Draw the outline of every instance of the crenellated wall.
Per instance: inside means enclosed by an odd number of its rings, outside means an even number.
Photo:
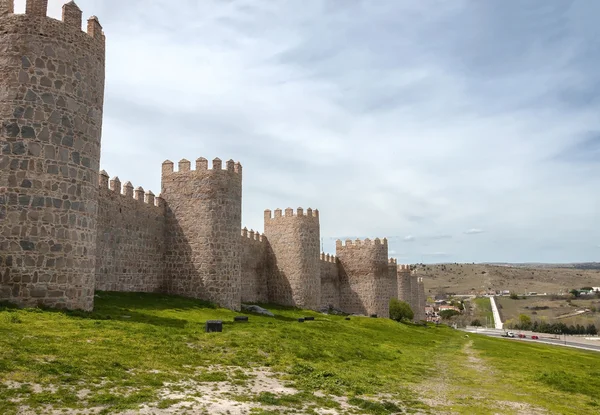
[[[95,290],[163,292],[207,300],[238,311],[242,302],[268,302],[311,309],[331,307],[354,313],[388,317],[389,299],[397,297],[409,301],[419,319],[425,297],[422,281],[412,278],[409,269],[388,258],[387,239],[337,242],[337,256],[320,254],[320,220],[318,210],[297,208],[264,212],[264,236],[241,227],[242,164],[215,158],[210,169],[205,158],[196,159],[194,170],[188,160],[179,161],[177,172],[172,161],[162,163],[161,197],[115,178],[111,180],[105,171],[99,173],[105,72],[105,36],[97,17],[88,18],[86,32],[82,31],[82,12],[73,1],[63,5],[62,21],[46,17],[47,0],[26,0],[26,14],[14,14],[14,0],[0,0],[0,301],[10,301],[23,306],[45,305],[60,308],[92,310]]]
[[[425,310],[427,297],[425,291],[423,278],[419,276],[418,283],[418,289],[416,305],[417,305],[416,319],[421,320],[425,320],[426,318]]]
[[[338,261],[336,257],[332,255],[322,253],[320,257],[320,268],[321,290],[321,309],[329,308],[340,309],[340,283]]]
[[[269,279],[269,299],[278,304],[317,310],[320,306],[321,301],[320,262],[320,237],[319,214],[318,210],[307,209],[306,214],[302,208],[298,208],[295,215],[293,209],[288,208],[283,215],[281,209],[276,209],[273,218],[270,210],[265,210],[264,217],[264,232],[270,243],[270,260],[275,265]]]
[[[165,206],[163,199],[158,198],[150,191],[146,193],[141,187],[135,189],[129,181],[122,186],[118,177],[113,178],[108,186],[108,174],[103,170],[100,175],[96,261],[96,289],[106,291],[141,292],[157,292],[164,291]]]
[[[398,299],[406,302],[410,305],[412,301],[411,298],[412,293],[411,284],[411,273],[410,266],[402,264],[397,266],[397,283]]]
[[[269,255],[269,245],[266,236],[252,230],[248,231],[245,227],[241,233],[241,301],[244,303],[265,303],[269,301],[268,292],[268,276],[271,271],[270,265],[268,261]]]
[[[208,169],[208,160],[199,157],[196,161],[195,171],[191,169],[191,163],[184,159],[179,162],[178,171],[174,171],[174,164],[170,161],[165,161],[162,166],[162,186],[161,195],[166,203],[166,226],[165,277],[169,293],[197,298],[213,302],[227,308],[239,310],[241,306],[241,241],[242,165],[231,160],[227,161],[224,170],[222,161],[216,157],[212,163],[212,169]]]
[[[410,296],[410,301],[409,303],[414,313],[414,320],[420,320],[420,314],[418,309],[419,303],[419,277],[415,274],[410,274],[410,287],[411,291]]]
[[[371,315],[376,314],[380,317],[389,317],[389,294],[384,292],[388,284],[388,247],[386,238],[382,241],[378,239],[372,240],[367,239],[363,241],[359,240],[347,240],[344,245],[340,240],[336,241],[336,252],[340,265],[340,302],[342,310],[349,313],[353,313]]]
[[[387,285],[384,290],[385,293],[388,293],[389,299],[390,300],[393,298],[398,300],[398,287],[397,270],[398,266],[397,263],[397,259],[391,257],[388,261],[388,268],[386,282]]]
[[[87,33],[81,30],[82,12],[73,2],[64,5],[62,21],[47,17],[47,0],[27,0],[25,14],[15,14],[12,0],[2,0],[0,4],[0,301],[5,300],[27,306],[44,305],[60,308],[92,310],[94,294],[99,162],[104,94],[105,56],[105,38],[97,17],[88,19]]]

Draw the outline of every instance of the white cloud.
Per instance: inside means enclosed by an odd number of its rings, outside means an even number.
[[[415,236],[410,235],[406,236],[403,240],[406,242],[411,242],[415,241],[416,238],[414,237]]]
[[[157,193],[160,187],[160,163],[165,159],[207,157],[240,160],[244,167],[243,225],[261,230],[264,208],[307,207],[319,208],[326,251],[333,253],[335,235],[444,235],[448,238],[418,238],[408,245],[400,238],[390,241],[390,250],[398,251],[411,262],[419,262],[423,252],[449,253],[448,260],[469,262],[582,261],[596,258],[595,241],[600,240],[599,195],[596,190],[600,169],[597,159],[581,159],[580,154],[595,154],[600,123],[598,55],[586,49],[599,35],[593,16],[600,12],[600,3],[581,2],[570,5],[532,0],[525,18],[519,5],[464,1],[436,2],[436,7],[409,0],[340,3],[327,0],[275,2],[268,0],[180,2],[164,1],[79,0],[84,16],[98,15],[107,35],[107,72],[102,151],[102,169]],[[476,238],[465,236],[474,222],[486,231]],[[58,18],[63,1],[49,0],[50,13]]]
[[[472,228],[470,229],[465,231],[464,233],[468,235],[471,235],[484,233],[484,230],[476,228]]]

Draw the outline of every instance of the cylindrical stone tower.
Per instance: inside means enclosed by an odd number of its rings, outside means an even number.
[[[340,276],[340,306],[344,312],[368,315],[375,314],[379,317],[389,317],[389,304],[391,289],[390,279],[388,275],[388,246],[386,238],[382,241],[378,239],[372,240],[367,239],[363,241],[358,239],[355,241],[347,240],[344,245],[341,240],[336,241],[336,254],[339,260]]]
[[[302,208],[298,208],[295,215],[293,209],[287,208],[283,216],[281,209],[276,209],[273,218],[270,210],[265,210],[264,217],[264,232],[270,244],[270,254],[275,262],[275,267],[268,280],[269,300],[277,304],[315,310],[319,310],[321,299],[320,252],[320,230],[318,210],[307,209],[306,213]]]
[[[402,264],[403,265],[398,265],[397,270],[398,295],[398,299],[402,301],[406,302],[411,306],[411,273],[410,266]]]
[[[413,311],[414,315],[414,320],[419,321],[421,317],[419,313],[419,277],[413,273],[410,278],[411,278],[411,289],[410,306]]]
[[[191,170],[190,162],[184,159],[179,162],[179,170],[175,173],[172,161],[165,161],[162,166],[162,197],[166,204],[166,240],[165,273],[167,291],[171,293],[210,301],[227,308],[237,310],[241,309],[241,242],[240,238],[242,191],[242,166],[232,160],[228,161],[224,170],[220,159],[214,159],[212,169],[208,169],[208,161],[200,157],[196,162],[196,170]]]
[[[105,38],[98,20],[94,16],[88,20],[87,33],[82,31],[82,12],[73,1],[63,6],[63,20],[59,21],[46,16],[47,0],[26,0],[26,14],[14,14],[13,0],[0,0],[0,298],[26,306],[43,305],[61,308],[89,310],[93,308],[98,184],[104,85],[105,57]]]
[[[424,285],[424,281],[422,277],[420,277],[418,281],[418,305],[417,303],[419,320],[426,320],[425,308],[426,306],[427,299],[425,290]]]

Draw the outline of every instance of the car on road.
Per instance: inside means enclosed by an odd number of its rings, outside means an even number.
[[[501,336],[503,337],[514,338],[515,336],[516,335],[512,332],[506,332]]]
[[[537,335],[533,335],[532,334],[531,339],[536,340],[540,339],[539,338]]]
[[[518,337],[521,338],[527,338],[527,336],[523,334],[519,334]]]

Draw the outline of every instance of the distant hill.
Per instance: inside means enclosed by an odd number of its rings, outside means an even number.
[[[507,290],[514,291],[520,294],[532,292],[543,293],[565,293],[574,288],[580,288],[586,286],[600,286],[600,263],[579,263],[577,264],[457,264],[416,265],[416,273],[424,278],[425,287],[428,294],[450,293],[469,294],[477,294],[489,290],[500,291]]]
[[[585,269],[600,269],[600,263],[596,262],[589,262],[585,263],[569,263],[559,264],[537,263],[484,263],[481,265],[503,266],[507,267],[530,268],[562,268]]]

